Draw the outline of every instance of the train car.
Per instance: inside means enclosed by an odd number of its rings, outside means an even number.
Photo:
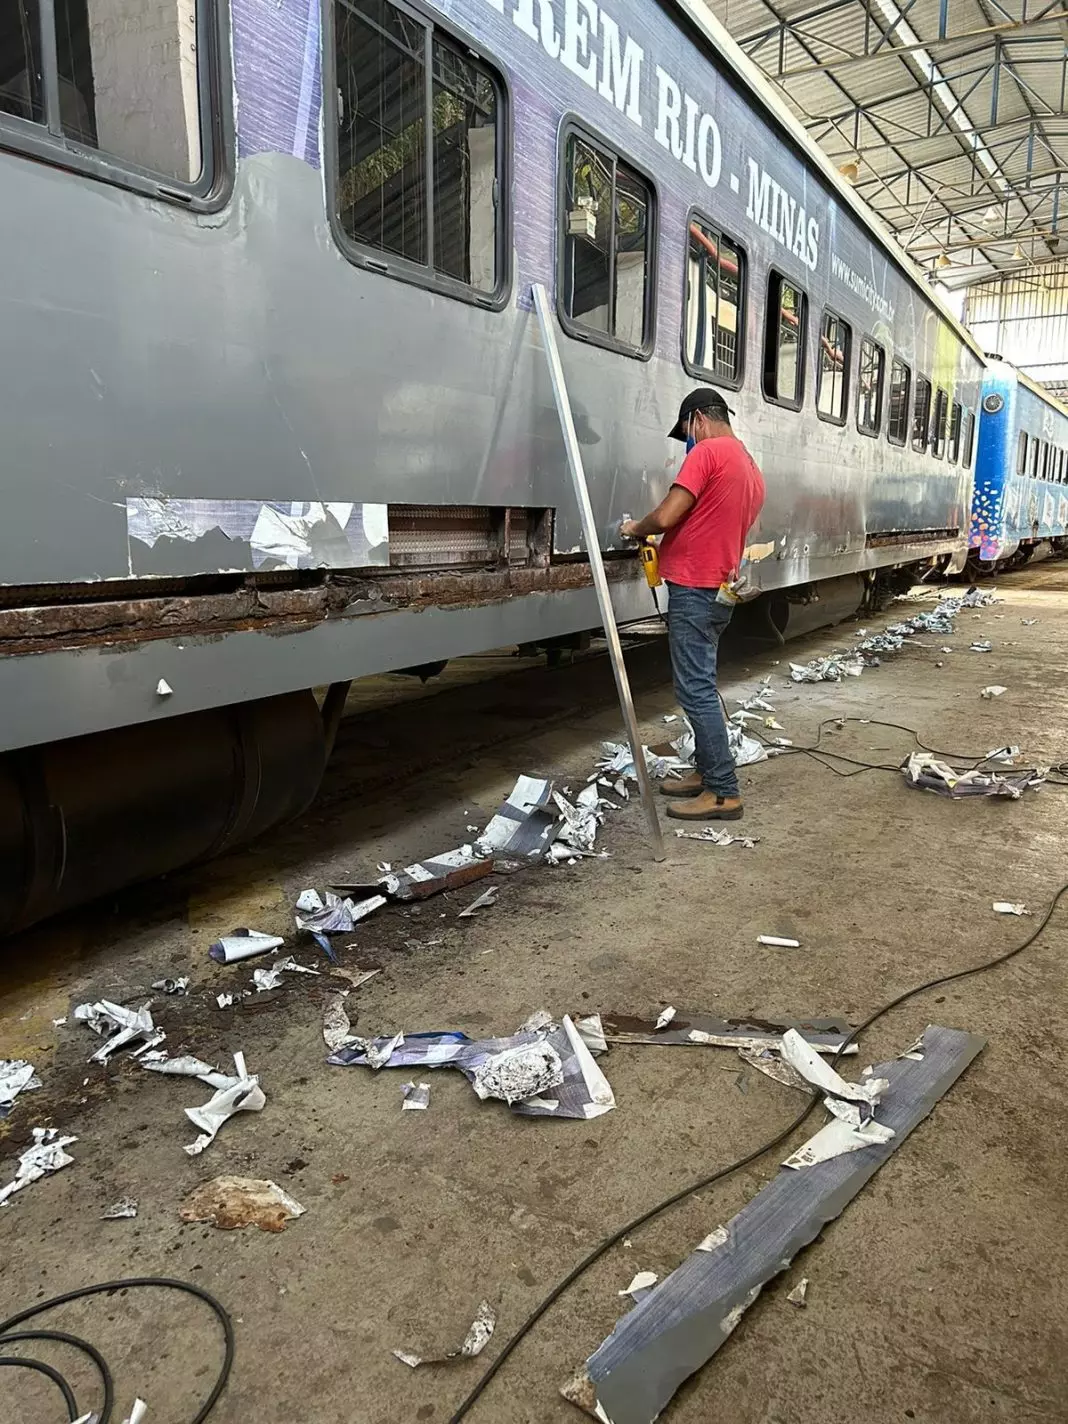
[[[1046,540],[1054,553],[1068,553],[1068,408],[1010,364],[996,357],[989,359],[983,382],[971,525],[969,567],[979,574],[1028,561]]]
[[[696,384],[722,386],[769,484],[753,581],[769,593],[778,631],[850,613],[896,569],[965,558],[982,356],[699,0],[642,0],[624,7],[560,0],[9,0],[0,13],[0,417],[5,436],[0,571],[0,927],[29,921],[89,894],[228,848],[310,802],[349,678],[513,643],[549,643],[599,622],[530,291],[539,282],[552,294],[568,385],[620,619],[646,617],[649,593],[614,535],[621,516],[647,509],[666,492],[682,452],[665,438],[681,397]],[[311,688],[332,687],[322,718]]]

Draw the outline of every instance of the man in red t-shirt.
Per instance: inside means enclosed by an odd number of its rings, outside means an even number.
[[[758,467],[730,426],[731,413],[719,391],[704,387],[685,397],[669,438],[685,441],[688,453],[664,501],[641,521],[624,520],[619,529],[624,537],[639,539],[663,533],[659,554],[660,572],[669,589],[669,642],[676,695],[694,730],[696,772],[687,778],[664,784],[663,793],[684,798],[667,806],[668,816],[685,820],[740,819],[744,811],[717,687],[717,652],[720,638],[730,620],[734,602],[724,587],[738,576],[748,533],[758,517],[765,498],[765,483]]]

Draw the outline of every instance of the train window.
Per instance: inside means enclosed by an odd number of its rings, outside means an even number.
[[[736,387],[742,380],[744,345],[744,300],[746,281],[746,262],[744,254],[731,239],[694,213],[689,219],[688,234],[685,303],[684,364],[689,374]]]
[[[964,421],[962,464],[965,469],[971,468],[974,450],[974,440],[976,420],[975,413],[969,410],[965,413]]]
[[[956,464],[960,455],[962,428],[962,408],[960,403],[953,402],[951,409],[949,436],[949,447],[948,458],[950,462]]]
[[[849,369],[851,349],[851,327],[833,312],[825,312],[820,333],[817,379],[817,413],[821,418],[836,424],[844,424],[846,417]]]
[[[341,0],[334,15],[337,142],[333,204],[341,239],[358,261],[369,250],[386,256],[371,265],[400,277],[488,298],[502,290],[504,267],[499,195],[503,187],[503,85],[495,70],[425,20],[384,0]]]
[[[1031,476],[1036,479],[1038,478],[1041,458],[1041,441],[1033,437],[1031,444],[1032,457],[1031,464]]]
[[[564,167],[562,269],[558,292],[562,322],[570,333],[636,355],[650,355],[653,330],[653,231],[655,203],[651,184],[605,146],[573,131],[567,133]]]
[[[938,388],[935,394],[934,405],[934,411],[930,442],[932,455],[936,458],[941,459],[945,453],[946,441],[946,424],[948,408],[948,397],[944,389]]]
[[[805,293],[772,269],[769,278],[763,360],[763,393],[767,400],[796,409],[800,407],[803,394],[807,313],[807,297]]]
[[[208,91],[211,54],[208,0],[153,6],[150,19],[141,7],[87,0],[9,0],[0,6],[0,141],[62,164],[157,193],[161,179],[190,198],[210,191],[214,181]]]
[[[930,433],[931,397],[932,390],[930,381],[922,376],[917,376],[916,385],[916,396],[913,416],[912,437],[912,450],[922,453],[928,448]]]
[[[887,440],[891,443],[904,446],[908,435],[911,379],[911,372],[906,363],[897,357],[892,362],[889,395],[889,410],[887,426]]]
[[[858,375],[857,425],[861,433],[874,436],[878,435],[882,413],[885,354],[882,348],[869,337],[864,337],[861,341]]]
[[[1018,475],[1026,475],[1027,465],[1028,441],[1028,433],[1022,429],[1019,433],[1017,456],[1016,471]]]

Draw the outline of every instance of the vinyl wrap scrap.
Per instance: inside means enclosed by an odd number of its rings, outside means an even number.
[[[40,1078],[36,1075],[33,1065],[25,1060],[0,1060],[0,1121],[8,1115],[18,1095],[23,1091],[38,1089],[42,1086]]]
[[[956,799],[976,796],[1020,799],[1026,790],[1040,786],[1045,779],[1043,775],[1030,770],[1015,773],[975,770],[958,771],[947,763],[925,752],[914,752],[902,764],[901,769],[908,785]]]
[[[14,1179],[0,1188],[0,1206],[6,1206],[11,1196],[23,1190],[32,1183],[73,1163],[74,1159],[64,1149],[78,1140],[75,1135],[60,1136],[56,1128],[32,1128],[33,1144],[21,1154]]]
[[[843,1019],[813,1019],[777,1022],[754,1019],[723,1019],[678,1009],[669,1023],[660,1028],[659,1019],[634,1017],[613,1012],[602,1014],[601,1019],[606,1040],[611,1043],[650,1045],[710,1046],[778,1051],[788,1030],[793,1029],[819,1053],[831,1055],[843,1050],[846,1055],[858,1052],[856,1044],[843,1045],[852,1031],[850,1025]]]
[[[900,651],[908,639],[918,632],[944,636],[954,631],[954,620],[961,610],[987,606],[997,601],[993,594],[971,588],[965,595],[942,598],[934,607],[899,622],[888,625],[883,631],[866,637],[847,652],[836,652],[824,657],[818,657],[803,665],[790,663],[790,678],[795,683],[841,682],[848,676],[860,676],[867,666],[880,666],[880,655],[893,655]],[[984,649],[979,645],[974,645],[977,651]],[[904,601],[915,602],[910,596]]]
[[[305,1208],[273,1181],[233,1176],[220,1176],[195,1188],[186,1198],[179,1210],[179,1217],[184,1223],[205,1222],[224,1230],[242,1229],[251,1225],[272,1233],[281,1232],[289,1221],[297,1219],[305,1213]]]
[[[422,1355],[397,1349],[391,1351],[395,1358],[412,1369],[424,1365],[449,1363],[478,1356],[492,1337],[496,1322],[496,1313],[489,1301],[484,1299],[480,1304],[475,1317],[463,1341],[459,1346],[441,1353]]]
[[[89,1061],[105,1063],[119,1049],[131,1047],[139,1042],[146,1048],[164,1040],[166,1034],[155,1028],[148,1001],[136,1010],[105,1000],[92,1003],[84,1003],[74,1009],[75,1020],[84,1023],[100,1036],[110,1035],[105,1043],[90,1057]]]
[[[212,1143],[223,1124],[240,1111],[261,1111],[266,1101],[257,1076],[248,1073],[243,1054],[237,1051],[234,1055],[235,1075],[227,1079],[225,1085],[219,1087],[211,1099],[200,1108],[185,1108],[186,1115],[194,1125],[200,1129],[200,1134],[194,1142],[183,1148],[189,1156],[198,1156]]]
[[[465,1074],[480,1098],[500,1098],[517,1114],[589,1120],[615,1108],[613,1092],[592,1056],[603,1044],[599,1020],[583,1021],[581,1028],[566,1015],[557,1024],[546,1012],[507,1037],[473,1041],[460,1031],[400,1034],[392,1038],[360,1039],[340,1047],[326,1059],[331,1065],[427,1069],[452,1066]]]
[[[921,1061],[900,1059],[878,1065],[873,1072],[888,1081],[881,1112],[894,1138],[814,1165],[801,1173],[782,1169],[727,1225],[724,1242],[710,1250],[697,1250],[619,1321],[614,1331],[561,1390],[564,1397],[604,1424],[650,1424],[660,1416],[680,1386],[718,1351],[767,1282],[788,1267],[794,1256],[835,1219],[959,1077],[985,1045],[983,1037],[930,1025],[923,1036],[924,1055]]]

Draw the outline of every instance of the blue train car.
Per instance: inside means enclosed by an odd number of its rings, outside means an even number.
[[[969,546],[971,566],[977,571],[989,571],[995,566],[1027,561],[1041,541],[1049,541],[1056,552],[1068,552],[1068,409],[1009,363],[991,357],[983,384]]]

